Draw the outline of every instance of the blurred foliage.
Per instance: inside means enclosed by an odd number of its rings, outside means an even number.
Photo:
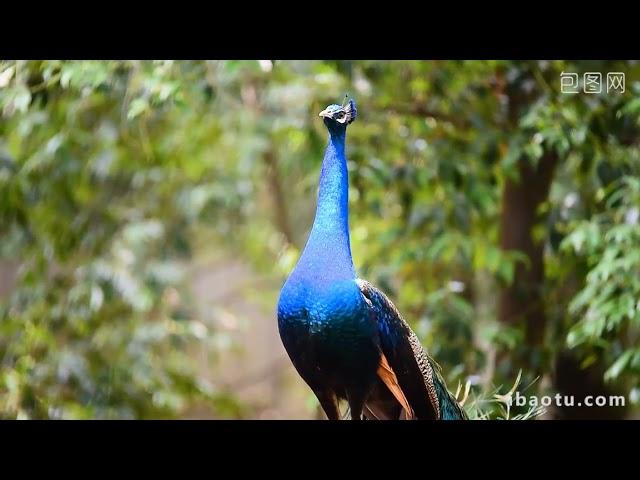
[[[635,378],[640,372],[640,351],[638,347],[640,340],[640,263],[640,181],[639,177],[624,176],[611,184],[608,193],[603,191],[602,207],[598,213],[594,213],[590,219],[577,221],[573,231],[564,239],[562,247],[585,259],[589,268],[584,287],[573,299],[569,306],[569,312],[582,318],[569,330],[568,341],[570,347],[590,346],[595,349],[586,358],[586,362],[592,361],[599,351],[606,356],[609,366],[604,379],[615,379],[624,374],[630,374]],[[636,169],[636,174],[640,173],[640,169]]]
[[[543,348],[544,371],[551,372],[555,354],[568,347],[587,365],[604,361],[607,380],[639,392],[640,351],[637,347],[640,315],[639,189],[640,65],[632,62],[496,61],[262,61],[24,61],[0,63],[0,259],[20,264],[15,288],[0,303],[0,415],[9,418],[143,418],[181,416],[193,402],[204,402],[217,416],[246,416],[239,399],[196,371],[188,348],[200,344],[215,362],[223,333],[196,316],[186,291],[187,267],[196,250],[210,247],[209,238],[280,282],[294,265],[310,227],[326,132],[316,113],[348,92],[358,101],[359,118],[348,130],[352,248],[358,273],[387,291],[453,383],[470,381],[474,389],[492,393],[496,385],[513,385],[512,371],[496,369],[496,353],[514,354],[524,346],[523,326],[498,321],[496,293],[513,282],[517,266],[530,267],[523,252],[502,250],[499,243],[501,198],[505,183],[513,178],[526,190],[527,178],[518,178],[521,157],[535,167],[547,151],[559,155],[549,198],[541,205],[546,221],[529,233],[544,243],[545,282],[541,285],[548,317]],[[560,94],[560,72],[625,71],[626,93]],[[275,305],[277,291],[266,293]]]

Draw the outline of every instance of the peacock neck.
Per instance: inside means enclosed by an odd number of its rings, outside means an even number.
[[[322,164],[316,213],[312,229],[299,263],[302,269],[313,273],[315,279],[319,282],[332,282],[338,280],[356,278],[351,254],[348,215],[348,175],[345,151],[346,128],[329,128],[329,139]]]

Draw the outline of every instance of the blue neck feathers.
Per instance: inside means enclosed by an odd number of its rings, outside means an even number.
[[[312,277],[317,285],[327,285],[337,280],[354,279],[355,275],[350,246],[348,210],[348,175],[345,152],[346,126],[330,122],[325,122],[329,130],[329,140],[323,160],[315,218],[309,238],[296,268],[298,274],[304,277]]]

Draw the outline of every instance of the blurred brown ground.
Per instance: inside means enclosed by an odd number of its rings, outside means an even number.
[[[224,348],[216,359],[208,358],[203,349],[194,353],[201,372],[213,385],[225,385],[250,412],[247,418],[266,419],[306,419],[314,417],[314,410],[309,405],[309,390],[297,374],[285,352],[279,337],[275,309],[275,300],[271,306],[257,298],[252,292],[260,288],[261,297],[276,298],[279,286],[261,277],[240,261],[226,258],[197,264],[191,271],[190,283],[198,317],[217,335],[221,330],[230,337],[229,348]],[[196,408],[187,413],[187,418],[214,418],[209,408]]]

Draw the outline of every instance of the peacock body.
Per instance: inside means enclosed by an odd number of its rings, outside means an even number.
[[[386,295],[369,283],[357,278],[353,263],[350,244],[348,210],[348,175],[345,148],[347,126],[356,118],[357,111],[353,99],[343,105],[330,105],[320,114],[329,133],[329,139],[323,160],[315,219],[305,247],[298,262],[282,288],[278,304],[278,327],[283,344],[295,368],[316,395],[328,418],[335,420],[340,418],[338,402],[341,398],[348,402],[352,418],[387,419],[464,419],[466,415],[455,399],[449,392],[435,362],[426,354],[415,334]]]

